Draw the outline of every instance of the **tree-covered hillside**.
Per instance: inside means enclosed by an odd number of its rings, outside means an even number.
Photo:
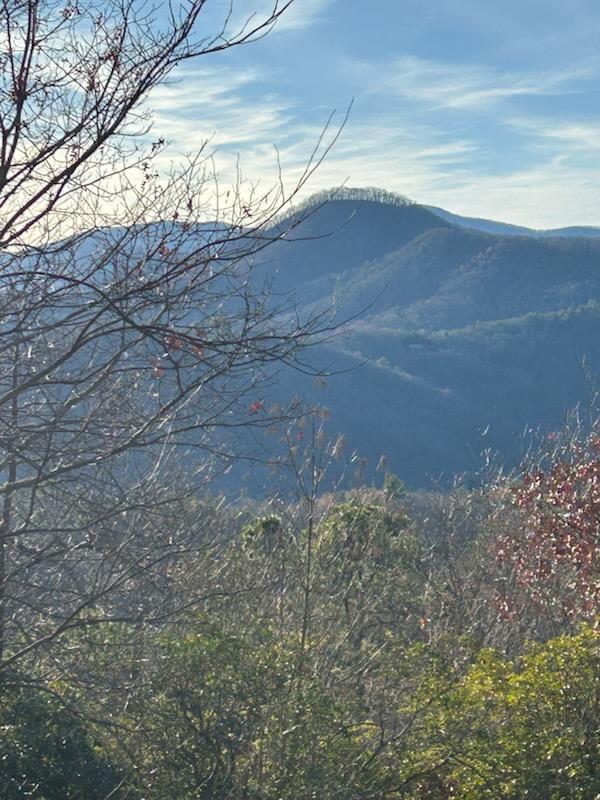
[[[333,374],[317,391],[304,375],[286,375],[272,393],[278,400],[296,392],[326,404],[332,412],[332,429],[344,432],[350,443],[374,468],[383,453],[406,482],[419,487],[438,477],[478,471],[493,452],[509,463],[516,463],[530,429],[547,433],[561,426],[568,411],[593,403],[593,384],[600,360],[600,241],[593,238],[500,236],[451,225],[420,206],[354,191],[340,198],[319,199],[280,224],[290,225],[289,240],[277,243],[268,252],[274,291],[293,290],[299,306],[314,311],[335,307],[338,321],[350,320],[339,337],[315,349],[308,361]]]

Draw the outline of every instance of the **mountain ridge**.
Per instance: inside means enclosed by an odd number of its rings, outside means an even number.
[[[483,218],[463,216],[436,206],[426,205],[424,207],[444,220],[460,226],[494,234],[498,234],[543,237],[586,237],[595,238],[600,237],[600,227],[590,226],[569,226],[553,229],[535,229],[504,222]]]
[[[595,236],[515,235],[479,230],[440,218],[427,208],[405,201],[391,207],[357,197],[330,200],[302,210],[310,224],[310,235],[294,253],[295,243],[274,243],[270,253],[275,287],[292,292],[301,309],[336,308],[339,320],[354,319],[340,339],[310,355],[317,366],[333,364],[334,373],[318,396],[331,410],[331,430],[345,433],[350,448],[367,457],[372,480],[380,455],[385,454],[390,468],[411,486],[426,486],[443,474],[448,482],[455,473],[477,474],[492,452],[510,466],[521,458],[523,430],[539,431],[542,436],[561,427],[570,410],[590,404],[590,377],[600,370],[600,240]],[[306,378],[286,372],[276,394],[295,393],[315,395]],[[352,236],[344,238],[347,228],[339,223],[343,217],[351,218]],[[301,232],[304,222],[292,230]]]
[[[549,432],[560,428],[570,410],[592,404],[593,387],[600,368],[600,238],[579,236],[532,236],[491,233],[446,221],[426,208],[401,197],[352,190],[343,197],[317,198],[262,231],[252,267],[242,259],[241,270],[271,292],[273,306],[288,315],[292,306],[281,299],[291,294],[299,320],[320,312],[333,315],[340,327],[339,337],[310,347],[302,357],[318,372],[332,373],[318,389],[304,372],[281,366],[264,402],[284,404],[297,394],[326,405],[331,411],[330,434],[345,433],[349,449],[367,457],[366,479],[380,479],[375,467],[384,453],[390,469],[412,487],[423,487],[458,474],[477,475],[493,451],[509,467],[521,458],[522,430]],[[198,228],[199,248],[227,239],[227,230],[211,224]],[[245,252],[246,232],[236,232],[231,251],[222,251],[233,264]],[[143,230],[142,246],[169,231],[168,221]],[[257,468],[247,484],[256,494],[267,481]],[[93,251],[95,238],[111,240],[110,231],[103,231],[85,244]],[[174,239],[181,223],[172,222]]]

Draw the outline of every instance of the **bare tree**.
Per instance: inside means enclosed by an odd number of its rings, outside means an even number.
[[[195,34],[206,0],[159,5],[131,0],[83,0],[66,4],[47,0],[3,0],[2,7],[0,83],[0,670],[34,654],[71,628],[113,620],[159,618],[173,609],[146,603],[141,589],[155,581],[165,563],[202,544],[202,521],[177,527],[177,511],[189,496],[209,456],[236,456],[236,432],[251,425],[265,426],[287,411],[265,407],[261,386],[272,363],[294,364],[301,349],[330,329],[325,318],[300,319],[284,298],[271,299],[268,285],[254,275],[254,257],[278,236],[271,224],[290,200],[281,186],[267,192],[213,189],[210,159],[201,154],[165,177],[158,174],[154,163],[164,146],[162,138],[150,143],[142,104],[148,93],[182,61],[247,43],[267,33],[291,2],[275,2],[270,13],[229,34],[229,21],[211,37]],[[303,185],[322,157],[321,140],[292,195]],[[207,193],[219,222],[206,223]]]

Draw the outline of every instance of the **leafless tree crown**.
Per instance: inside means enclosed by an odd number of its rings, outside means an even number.
[[[249,42],[267,33],[291,2],[276,2],[265,18],[249,20],[232,34],[230,19],[210,37],[198,23],[207,0],[161,5],[131,0],[56,2],[52,0],[5,0],[1,5],[0,126],[0,664],[10,665],[71,627],[101,620],[158,616],[165,611],[130,602],[142,577],[148,584],[156,566],[198,545],[198,530],[177,531],[177,508],[185,503],[208,456],[236,456],[236,431],[249,425],[264,426],[287,412],[267,407],[260,389],[270,363],[294,363],[299,351],[329,328],[324,318],[300,319],[284,298],[271,298],[268,283],[255,277],[255,258],[275,237],[269,224],[290,199],[280,186],[266,192],[214,188],[211,162],[201,153],[167,176],[158,174],[154,164],[166,143],[148,138],[149,123],[141,104],[180,62]],[[206,222],[207,191],[217,209],[218,222]],[[320,156],[314,152],[296,190],[308,179]]]

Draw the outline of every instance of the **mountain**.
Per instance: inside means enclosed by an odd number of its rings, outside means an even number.
[[[426,206],[427,209],[442,219],[455,225],[474,229],[489,233],[512,235],[521,235],[541,237],[576,237],[580,236],[596,238],[600,236],[600,227],[576,226],[544,230],[538,230],[512,224],[481,218],[475,218],[458,215],[441,208],[433,206]]]
[[[543,438],[564,425],[565,415],[578,406],[583,416],[593,400],[595,375],[600,372],[600,237],[588,236],[499,233],[456,222],[454,215],[442,215],[400,197],[373,190],[347,190],[314,198],[261,233],[267,245],[254,258],[254,279],[270,288],[273,305],[286,314],[286,298],[291,294],[299,317],[332,312],[340,326],[339,334],[308,349],[303,356],[313,368],[329,374],[324,382],[292,368],[280,367],[263,403],[284,403],[297,394],[330,408],[329,434],[344,433],[349,453],[355,451],[367,459],[366,479],[381,479],[375,468],[384,454],[389,468],[412,487],[449,484],[456,473],[468,473],[474,479],[491,457],[508,466],[517,464],[527,441],[536,434]],[[124,231],[109,229],[94,232],[73,244],[81,270],[92,253],[109,251]],[[185,248],[208,251],[227,236],[227,230],[215,223],[185,231]],[[132,240],[133,255],[139,245],[144,252],[157,237],[177,240],[182,224],[168,221],[144,228]],[[249,231],[236,234],[221,255],[235,262],[257,235]],[[272,479],[255,466],[246,476],[247,491],[255,493]],[[240,445],[261,448],[259,432],[234,429]],[[228,476],[228,488],[239,488],[244,467]],[[71,258],[70,248],[58,245],[57,252]],[[192,325],[196,309],[189,307],[189,318]],[[112,260],[107,261],[107,277],[114,266]],[[272,436],[264,446],[274,448]]]
[[[422,234],[437,228],[452,228],[450,224],[441,220],[429,210],[400,197],[393,200],[385,193],[385,200],[364,199],[360,194],[351,190],[330,200],[318,196],[300,209],[282,219],[269,232],[277,241],[266,250],[266,263],[277,281],[277,288],[283,291],[306,291],[311,283],[321,296],[341,272],[347,273],[403,247]]]
[[[350,447],[368,459],[372,475],[381,455],[385,453],[389,467],[411,486],[424,486],[436,479],[449,480],[455,473],[479,471],[492,453],[507,465],[516,464],[522,453],[524,432],[545,435],[561,427],[568,411],[591,403],[593,376],[600,370],[600,240],[595,235],[519,235],[488,232],[457,224],[422,206],[354,190],[325,202],[320,198],[279,223],[275,233],[287,235],[267,249],[263,269],[270,271],[275,292],[292,291],[301,311],[336,308],[338,320],[352,319],[338,339],[315,348],[309,356],[312,363],[333,373],[318,390],[307,376],[293,372],[283,373],[273,395],[282,398],[299,392],[331,408],[331,432],[343,431]]]

